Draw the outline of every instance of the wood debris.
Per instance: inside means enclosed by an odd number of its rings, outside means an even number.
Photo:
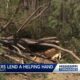
[[[65,49],[60,46],[60,41],[56,40],[58,39],[53,37],[48,38],[50,37],[46,38],[45,38],[37,40],[33,40],[25,38],[17,39],[17,41],[13,38],[4,38],[3,40],[3,37],[0,41],[0,43],[1,43],[3,47],[1,47],[5,50],[5,54],[4,52],[1,56],[4,56],[6,59],[6,57],[13,60],[17,63],[24,63],[28,60],[29,60],[36,63],[58,63],[61,57],[61,51],[64,51],[69,53],[70,54],[79,61],[80,61],[79,57],[75,55],[72,51]],[[17,56],[18,58],[18,60],[14,57]]]

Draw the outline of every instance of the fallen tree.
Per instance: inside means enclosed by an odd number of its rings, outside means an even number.
[[[3,38],[0,40],[0,44],[1,43],[3,47],[1,47],[5,50],[6,54],[5,52],[4,57],[7,57],[13,60],[14,59],[16,62],[16,58],[15,60],[13,53],[16,56],[21,57],[19,58],[23,59],[23,63],[25,58],[26,59],[30,60],[34,62],[41,63],[53,63],[57,62],[55,63],[59,62],[59,61],[61,57],[61,51],[67,52],[67,53],[71,55],[76,59],[79,61],[80,61],[80,58],[73,52],[69,50],[65,49],[60,46],[60,43],[57,39],[57,38],[52,37],[48,38],[50,37],[42,39],[37,40],[33,40],[25,38],[17,39],[16,40],[13,38],[8,39],[10,38]],[[2,53],[1,57],[3,55]],[[13,57],[11,56],[13,55]]]
[[[15,23],[14,19],[16,14],[17,14],[17,11],[18,13],[20,2],[19,4],[16,8],[9,21],[8,19],[7,22],[4,26],[3,24],[3,26],[0,30],[0,32],[1,32],[7,33],[12,36],[4,37],[5,36],[0,37],[0,41],[1,47],[4,51],[2,52],[0,56],[3,57],[4,57],[16,62],[17,63],[24,63],[28,60],[39,63],[58,63],[60,60],[61,56],[62,52],[61,54],[62,51],[66,52],[71,55],[77,60],[80,61],[80,59],[74,52],[64,48],[62,48],[60,41],[55,37],[51,37],[43,38],[36,40],[28,39],[26,36],[25,38],[21,36],[20,38],[18,34],[26,28],[28,26],[24,26],[26,25],[33,21],[42,15],[48,8],[50,4],[50,2],[42,5],[41,5],[37,8],[27,17],[26,18],[24,21],[18,28],[14,34],[9,34],[10,33],[6,31],[11,23],[13,22]],[[18,60],[16,59],[17,57],[18,59]],[[19,60],[20,59],[22,60]]]

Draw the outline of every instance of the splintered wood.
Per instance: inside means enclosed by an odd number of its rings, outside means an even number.
[[[11,59],[9,60],[10,62],[12,59],[12,63],[14,60],[14,63],[25,63],[29,60],[37,63],[57,63],[61,57],[61,50],[58,49],[53,47],[48,46],[40,45],[40,43],[45,43],[43,42],[48,43],[54,44],[59,46],[60,44],[60,43],[57,39],[56,37],[40,38],[42,39],[35,40],[31,40],[26,38],[18,39],[17,39],[16,43],[13,37],[5,37],[1,39],[0,42],[1,44],[2,42],[2,49],[5,50],[5,54],[4,52],[1,56],[5,58],[6,59]]]
[[[6,61],[6,58],[9,62],[10,60],[10,63],[22,63],[22,64],[30,62],[33,63],[31,62],[38,63],[59,63],[59,62],[61,58],[61,51],[64,51],[68,53],[73,56],[73,57],[79,61],[80,61],[80,58],[73,53],[72,51],[65,49],[60,46],[60,41],[55,37],[42,38],[37,40],[33,40],[25,38],[19,38],[15,39],[14,37],[4,37],[3,39],[3,37],[0,39],[1,47],[4,51],[0,56],[1,57],[0,60],[2,59],[3,62],[3,56]],[[4,61],[5,63],[7,62],[5,61]]]

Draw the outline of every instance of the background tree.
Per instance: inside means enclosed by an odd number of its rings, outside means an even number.
[[[52,36],[56,36],[60,39],[61,43],[64,47],[72,50],[77,53],[79,53],[76,55],[80,55],[79,52],[80,54],[80,14],[79,16],[80,12],[80,1],[78,0],[1,0],[0,3],[0,23],[1,27],[6,24],[11,17],[14,13],[16,10],[17,7],[17,12],[13,19],[13,20],[9,25],[8,31],[7,32],[11,31],[11,35],[15,33],[23,23],[32,13],[33,12],[41,5],[47,4],[49,3],[48,7],[43,14],[42,14],[36,19],[28,24],[24,25],[26,26],[19,34],[19,35],[23,35],[25,37],[37,39],[43,37]],[[2,18],[4,18],[7,20],[2,20]],[[41,11],[39,11],[35,14],[37,14]],[[6,34],[4,35],[11,36],[7,34]]]

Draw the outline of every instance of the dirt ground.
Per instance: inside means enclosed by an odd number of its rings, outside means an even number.
[[[6,76],[6,80],[80,80],[80,74],[57,74],[51,73],[45,74],[41,73],[43,74],[39,73],[38,74],[34,73],[32,74],[28,73],[26,74],[7,74]]]

